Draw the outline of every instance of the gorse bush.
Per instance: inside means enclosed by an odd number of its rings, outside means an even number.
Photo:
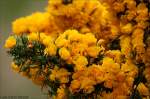
[[[48,89],[49,96],[55,99],[149,99],[150,97],[150,48],[150,31],[149,24],[150,14],[149,9],[150,2],[145,0],[49,0],[48,5],[46,8],[45,12],[36,12],[31,15],[17,19],[12,24],[13,33],[6,41],[5,48],[8,48],[8,54],[13,57],[12,69],[22,75],[32,80],[35,84]]]

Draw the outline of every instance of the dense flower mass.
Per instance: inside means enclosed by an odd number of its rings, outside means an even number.
[[[42,87],[48,89],[48,95],[54,99],[150,99],[150,26],[150,4],[149,0],[49,0],[48,5],[45,12],[36,12],[31,15],[17,19],[12,24],[13,34],[6,40],[5,47],[9,49],[8,52],[13,58],[12,67],[13,70],[30,79],[36,84]]]

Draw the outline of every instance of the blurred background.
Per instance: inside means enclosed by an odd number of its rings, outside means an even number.
[[[15,19],[20,17],[29,15],[33,12],[38,11],[44,11],[47,4],[48,0],[0,0],[0,99],[4,99],[2,97],[7,96],[5,99],[25,99],[27,98],[7,98],[10,96],[28,96],[29,98],[26,99],[30,99],[47,99],[47,98],[44,92],[41,92],[41,90],[39,86],[34,85],[31,81],[24,77],[12,71],[10,66],[11,62],[11,58],[7,55],[6,51],[3,46],[7,37],[8,37],[12,30],[11,29],[11,24]]]

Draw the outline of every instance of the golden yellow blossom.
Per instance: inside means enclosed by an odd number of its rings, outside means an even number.
[[[53,99],[65,99],[66,97],[65,87],[61,86],[57,89],[57,94],[55,98]]]
[[[118,63],[114,63],[116,62],[111,58],[109,57],[105,57],[103,60],[103,62],[102,66],[106,72],[114,73],[118,73],[120,69],[120,65]]]
[[[74,56],[78,54],[82,55],[86,55],[87,54],[86,50],[88,47],[88,45],[84,43],[74,42],[71,44],[69,45],[71,46],[69,46],[71,50],[72,55],[74,55]]]
[[[50,80],[55,81],[56,79],[57,72],[59,68],[58,68],[56,65],[52,71],[51,69],[51,75],[49,76]]]
[[[15,46],[16,44],[16,40],[14,36],[10,36],[6,41],[4,47],[7,48],[11,48]]]
[[[83,65],[75,65],[74,70],[76,71],[80,71],[85,69],[87,67]]]
[[[38,41],[40,37],[40,33],[38,33],[32,32],[34,33],[30,33],[28,36],[28,39],[32,41]]]
[[[140,83],[137,88],[140,94],[142,95],[146,95],[146,96],[150,95],[149,90],[143,83]]]
[[[50,46],[51,43],[53,43],[53,40],[51,36],[46,36],[43,40],[43,44],[46,46]]]
[[[69,76],[70,74],[66,69],[62,68],[59,69],[56,65],[55,68],[52,70],[50,71],[52,72],[49,77],[50,77],[50,80],[55,81],[57,80],[61,82],[59,83],[68,83],[69,79]]]
[[[18,19],[13,22],[12,25],[13,32],[18,35],[22,34],[28,31],[28,26],[27,28],[28,22],[25,17],[22,18]]]
[[[44,42],[42,41],[47,37],[46,33],[42,32],[39,34],[39,38],[40,42]]]
[[[57,49],[56,45],[52,43],[51,42],[47,48],[45,48],[44,53],[49,55],[52,56],[56,55]]]
[[[67,46],[69,42],[69,41],[63,38],[57,38],[57,40],[55,42],[56,46],[60,48],[60,47]]]
[[[121,32],[125,34],[130,34],[132,32],[133,28],[132,24],[130,23],[127,24],[122,26],[121,27]]]
[[[94,86],[92,85],[95,85],[95,81],[94,81],[91,79],[85,77],[82,81],[81,83],[81,87],[79,88],[83,89],[83,92],[86,93],[92,93],[90,92],[94,91]]]
[[[146,78],[148,83],[150,83],[150,67],[146,67],[145,71],[144,72],[145,78]]]
[[[29,16],[15,20],[13,23],[13,32],[17,34],[20,34],[30,32],[37,32],[50,31],[50,29],[52,29],[51,31],[55,28],[56,28],[54,25],[54,21],[52,22],[49,21],[54,19],[53,18],[49,13],[45,13],[37,12]]]
[[[116,2],[113,4],[114,9],[116,12],[120,12],[125,10],[125,8],[123,4],[124,3]]]
[[[137,66],[133,64],[134,63],[130,60],[127,60],[125,64],[122,64],[121,69],[123,72],[128,72],[128,75],[131,77],[135,77],[137,75],[138,71],[138,70]]]
[[[134,30],[132,34],[132,40],[133,50],[134,48],[137,52],[138,53],[144,53],[144,47],[145,45],[143,41],[144,36],[143,38],[144,34],[144,31],[142,29],[138,28]]]
[[[64,33],[68,34],[68,40],[73,41],[80,41],[82,39],[82,35],[76,30],[69,30]]]
[[[117,35],[119,34],[119,30],[117,26],[113,25],[112,24],[111,29],[112,35],[116,36]]]
[[[106,79],[104,77],[105,73],[104,69],[99,65],[93,65],[89,67],[88,68],[87,73],[89,73],[89,74],[93,80],[95,80],[96,83],[100,83],[104,81]]]
[[[83,39],[83,43],[87,43],[88,45],[95,44],[96,44],[97,40],[93,34],[92,33],[88,33],[86,34],[85,34]]]
[[[129,36],[121,36],[120,41],[121,51],[128,59],[130,57],[131,51],[131,37]]]
[[[88,61],[86,57],[84,56],[79,56],[75,57],[75,58],[73,62],[75,64],[81,66],[86,66],[88,63]]]
[[[137,10],[138,16],[137,15],[136,20],[137,22],[144,21],[148,20],[148,8],[147,8],[145,3],[141,3],[137,6]]]
[[[123,61],[122,57],[123,59],[122,54],[119,50],[110,50],[105,53],[107,57],[113,58],[115,62],[120,63]]]
[[[100,51],[101,50],[99,46],[90,46],[92,47],[88,47],[87,50],[88,55],[95,58],[99,55]]]
[[[13,61],[11,65],[12,68],[15,72],[19,72],[20,69],[18,65],[16,65]]]
[[[127,8],[130,10],[136,9],[136,1],[132,0],[124,0],[124,3],[127,3]]]
[[[59,54],[62,59],[66,60],[70,58],[71,56],[69,50],[63,47],[64,48],[60,48],[59,50]]]
[[[73,93],[78,92],[80,88],[81,85],[79,81],[77,80],[73,80],[71,83],[70,88],[69,86],[69,90]]]

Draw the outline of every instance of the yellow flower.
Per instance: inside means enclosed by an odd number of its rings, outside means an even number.
[[[125,8],[123,4],[123,3],[116,2],[112,5],[114,6],[114,10],[117,12],[120,12],[125,10]]]
[[[20,69],[18,65],[16,65],[13,61],[11,65],[12,68],[15,72],[19,72]]]
[[[82,42],[88,44],[88,45],[95,44],[96,44],[97,40],[93,34],[92,33],[89,33],[85,34]]]
[[[45,13],[37,12],[35,13],[32,14],[32,15],[21,18],[18,19],[13,22],[13,32],[17,34],[20,34],[29,32],[29,33],[33,32],[37,32],[48,31],[50,26],[52,30],[53,30],[55,26],[54,27],[54,23],[52,20],[51,22],[49,21],[54,19],[53,18],[49,13]]]
[[[57,47],[61,47],[66,46],[68,45],[69,41],[65,39],[61,39],[61,40],[58,41],[60,42],[56,42]]]
[[[79,54],[82,55],[86,55],[87,54],[86,50],[88,46],[87,44],[78,42],[73,42],[73,43],[69,45],[71,46],[69,46],[71,50],[71,54],[75,56],[75,55]]]
[[[150,82],[150,67],[149,66],[145,68],[144,74],[146,79],[149,84]]]
[[[44,75],[42,73],[41,75],[31,76],[31,79],[34,84],[39,85],[41,86],[41,84],[42,86],[45,79]]]
[[[136,76],[138,72],[138,68],[137,67],[132,61],[133,60],[127,60],[125,64],[122,64],[121,69],[123,72],[128,72],[128,75],[130,75],[130,77],[135,77]]]
[[[120,70],[120,66],[117,62],[116,64],[113,59],[108,57],[106,57],[103,59],[103,63],[102,66],[106,72],[114,73],[118,73]]]
[[[43,43],[45,46],[49,46],[53,41],[52,37],[51,36],[47,36],[43,39]]]
[[[46,33],[42,32],[39,34],[39,38],[40,42],[44,42],[42,41],[47,37]]]
[[[131,53],[131,47],[132,49],[131,42],[131,37],[129,36],[121,36],[120,40],[121,52],[127,57],[125,58],[129,58],[129,57]]]
[[[56,40],[55,42],[56,46],[60,48],[60,47],[67,46],[69,42],[68,40],[61,36],[59,36]]]
[[[140,94],[143,95],[147,96],[150,95],[149,89],[142,83],[140,83],[137,88]]]
[[[86,93],[92,93],[90,92],[94,91],[94,89],[95,81],[94,81],[90,79],[85,77],[82,81],[81,83],[81,87],[79,88],[83,89],[83,92]]]
[[[44,53],[49,55],[52,56],[56,55],[57,49],[58,48],[54,45],[56,44],[50,43],[48,47],[44,50]]]
[[[16,33],[14,34],[19,35],[23,33],[27,32],[28,28],[27,26],[28,22],[26,19],[27,18],[22,17],[24,18],[20,18],[16,20],[12,23],[12,27],[13,33]]]
[[[118,27],[113,25],[111,27],[111,31],[113,35],[117,35],[119,31]]]
[[[62,86],[60,86],[57,90],[57,92],[56,99],[66,99],[66,95],[65,88]]]
[[[38,33],[32,32],[34,33],[30,33],[28,36],[28,39],[31,41],[38,41],[40,36],[40,33]]]
[[[16,40],[14,36],[10,36],[6,41],[4,47],[7,48],[11,48],[15,46],[16,44]]]
[[[103,65],[110,65],[114,63],[113,59],[108,57],[104,57],[106,58],[103,58]]]
[[[43,30],[47,28],[47,30],[50,25],[50,21],[49,23],[50,19],[50,17],[51,17],[49,13],[45,13],[37,12],[35,13],[34,13],[31,15],[26,17],[28,21],[28,26],[29,24],[28,28],[30,32],[38,32]]]
[[[78,92],[80,88],[81,83],[80,85],[81,82],[77,80],[73,80],[72,82],[71,80],[71,86],[70,84],[69,90],[73,93]]]
[[[92,47],[88,47],[87,50],[88,55],[95,58],[97,57],[101,49],[99,48],[101,47],[95,46],[90,46]]]
[[[138,22],[143,21],[145,21],[149,19],[148,15],[149,11],[150,10],[146,7],[146,3],[140,3],[137,7],[137,12],[138,16],[134,19]]]
[[[58,71],[57,78],[60,82],[61,83],[68,83],[69,82],[69,78],[70,72],[69,72],[65,69],[64,68],[60,68]]]
[[[85,69],[87,67],[83,65],[77,65],[74,67],[75,71],[80,71]]]
[[[60,49],[59,50],[59,54],[62,59],[66,60],[70,58],[70,56],[71,56],[69,51],[64,47]]]
[[[56,65],[55,68],[51,70],[51,74],[49,76],[50,80],[55,81],[57,80],[61,82],[59,83],[68,83],[69,79],[70,71],[69,73],[66,69],[62,68],[58,68]]]
[[[82,38],[82,34],[81,34],[76,30],[68,30],[64,33],[68,34],[68,40],[73,41],[80,41]]]
[[[120,63],[123,61],[122,57],[122,53],[118,50],[110,50],[106,52],[106,56],[113,58],[115,62]]]
[[[76,56],[74,60],[73,61],[74,64],[77,65],[82,66],[86,66],[88,63],[88,61],[86,57],[84,56]]]
[[[51,74],[49,76],[50,80],[55,81],[56,79],[57,72],[59,68],[56,66],[55,65],[54,69],[51,69]]]
[[[130,34],[132,32],[133,28],[132,24],[130,23],[127,24],[123,26],[121,26],[121,32],[126,34]]]
[[[127,77],[126,78],[126,82],[129,87],[132,87],[134,80],[134,78],[129,76]]]
[[[96,83],[100,83],[104,81],[106,79],[104,77],[105,71],[101,66],[97,65],[92,64],[94,65],[89,66],[87,71],[88,75],[92,76],[91,77]]]
[[[138,28],[134,30],[132,34],[132,42],[131,40],[133,47],[132,47],[137,53],[137,54],[141,54],[145,53],[145,43],[143,42],[144,38],[144,30],[143,30],[139,28]],[[140,55],[139,56],[138,58],[140,58]]]

